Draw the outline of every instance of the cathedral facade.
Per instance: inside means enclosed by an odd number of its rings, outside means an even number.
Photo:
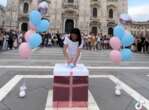
[[[119,15],[122,13],[127,13],[128,9],[128,0],[47,0],[47,1],[49,5],[48,13],[44,16],[45,18],[49,19],[52,24],[52,25],[49,31],[53,32],[68,33],[69,33],[72,28],[76,27],[80,28],[83,33],[91,33],[89,32],[108,34],[113,34],[113,28],[119,21]],[[18,30],[26,31],[28,27],[28,16],[30,11],[37,8],[36,0],[8,0],[9,2],[6,11],[7,20],[3,22],[6,27],[14,28],[15,27],[20,29]]]

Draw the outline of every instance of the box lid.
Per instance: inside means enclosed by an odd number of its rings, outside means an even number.
[[[53,71],[54,76],[70,76],[72,72],[72,76],[88,76],[89,75],[89,71],[88,70],[85,66],[84,64],[76,64],[78,65],[74,68],[67,67],[69,66],[65,64],[56,64],[54,68],[54,73]]]

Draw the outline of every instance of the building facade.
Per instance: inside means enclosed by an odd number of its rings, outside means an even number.
[[[4,25],[4,19],[5,11],[3,7],[1,5],[0,7],[0,27],[3,27]]]
[[[45,17],[51,21],[53,25],[50,29],[50,31],[54,32],[67,33],[74,27],[76,27],[80,28],[82,32],[87,33],[91,33],[89,32],[108,34],[113,34],[113,28],[119,21],[119,17],[121,13],[127,13],[128,9],[128,0],[47,0],[49,5],[48,13],[43,17]],[[28,26],[28,15],[30,11],[37,8],[37,4],[35,1],[37,0],[9,0],[9,4],[6,10],[8,16],[7,17],[8,20],[5,21],[5,26],[6,28],[8,24],[11,28],[15,26],[18,28],[23,31],[26,31]]]
[[[132,22],[131,24],[127,24],[129,25],[127,26],[129,31],[136,37],[148,37],[149,39],[149,21],[145,22]]]
[[[7,29],[5,30],[15,29],[18,27],[17,23],[18,25],[18,9],[17,5],[18,7],[17,1],[12,0],[8,0],[8,2],[7,7],[4,8],[2,20],[3,20],[3,25],[2,23],[1,27]]]

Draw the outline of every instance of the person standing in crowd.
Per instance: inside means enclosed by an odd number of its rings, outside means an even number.
[[[53,46],[56,47],[57,45],[58,40],[56,34],[53,34],[52,39]]]
[[[14,38],[12,30],[10,30],[9,34],[8,45],[10,46],[8,46],[11,51],[13,48],[13,39],[14,41],[13,36]]]
[[[92,38],[90,34],[88,36],[88,50],[89,50],[93,49],[91,47],[91,38]]]
[[[46,33],[40,33],[41,37],[42,37],[42,41],[41,46],[44,47],[45,34]]]
[[[137,38],[136,36],[134,42],[131,46],[131,50],[134,52],[137,52]]]
[[[0,51],[2,49],[3,43],[4,32],[2,31],[0,31]]]
[[[14,40],[13,45],[14,49],[17,49],[18,47],[18,35],[16,31],[14,31],[13,34],[13,42]]]
[[[96,41],[97,41],[96,37],[94,33],[92,33],[91,36],[91,47],[92,49],[90,50],[96,51]]]
[[[5,32],[4,35],[3,45],[2,49],[5,50],[9,49],[8,48],[8,39],[9,37],[7,32]]]
[[[137,48],[138,52],[141,52],[142,46],[141,39],[138,39],[137,42]]]
[[[52,38],[51,33],[48,33],[48,47],[52,47]]]
[[[49,32],[46,32],[45,37],[45,47],[48,47],[49,42],[50,34]]]
[[[112,36],[110,36],[110,35],[106,37],[106,49],[110,49],[110,47],[109,43],[110,39]]]
[[[104,47],[103,45],[104,49],[108,48],[106,47],[107,43],[107,37],[108,36],[104,35],[103,39],[103,43]]]
[[[63,47],[62,41],[60,37],[60,33],[58,32],[56,33],[57,39],[57,44],[59,47]]]
[[[148,53],[149,49],[149,42],[147,37],[145,40],[145,53]]]
[[[97,50],[101,50],[101,37],[100,33],[98,33],[97,38],[97,45],[96,46]]]
[[[104,49],[104,36],[102,34],[101,38],[100,42],[101,40],[101,49]]]
[[[143,37],[141,37],[141,52],[144,53],[145,51],[145,38]]]
[[[18,45],[20,45],[23,41],[23,32],[21,33],[19,33],[18,38]]]
[[[84,48],[88,50],[88,37],[86,33],[83,37],[84,39]]]

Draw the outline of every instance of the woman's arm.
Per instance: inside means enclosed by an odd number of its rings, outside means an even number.
[[[64,56],[68,64],[72,63],[72,61],[69,57],[68,53],[67,52],[68,45],[64,45]]]
[[[80,56],[81,49],[79,48],[77,48],[77,53],[74,59],[73,60],[73,64],[75,64],[76,65],[78,60]]]
[[[63,49],[64,53],[64,57],[66,58],[67,61],[69,58],[67,51],[68,45],[64,45],[64,51]]]

